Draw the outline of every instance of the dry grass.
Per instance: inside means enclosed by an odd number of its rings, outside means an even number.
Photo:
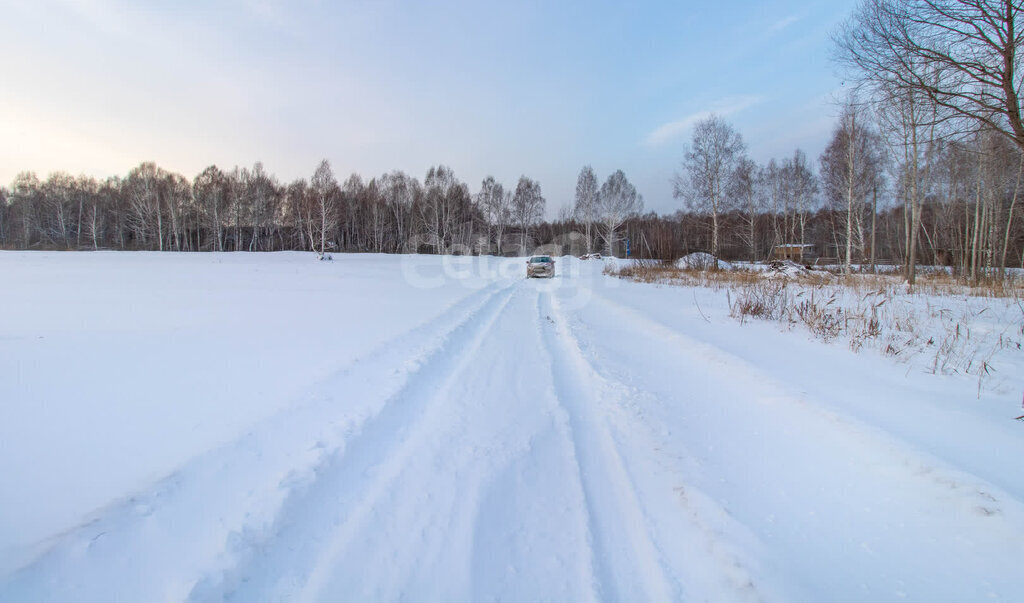
[[[681,268],[676,266],[671,262],[664,262],[656,260],[637,260],[628,265],[617,267],[605,266],[604,273],[609,275],[647,283],[659,283],[716,288],[752,285],[765,281],[764,273],[759,271],[738,269],[713,269]],[[818,272],[799,279],[812,284],[823,284],[832,278],[826,273]]]
[[[845,340],[853,351],[874,347],[885,354],[904,359],[917,358],[926,369],[937,374],[969,374],[977,377],[979,396],[983,383],[994,373],[993,358],[1003,349],[1021,349],[1024,336],[1024,284],[1019,277],[968,286],[944,271],[924,271],[915,287],[909,287],[899,275],[857,274],[846,277],[814,270],[798,276],[769,275],[755,270],[706,270],[682,269],[668,263],[641,261],[621,268],[606,268],[606,274],[638,281],[725,290],[731,315],[742,323],[749,319],[774,320],[791,327],[800,326],[824,341]],[[993,323],[986,314],[990,305],[976,298],[1008,300],[1010,309],[1014,305],[1021,310],[1015,319]]]
[[[785,278],[800,284],[816,286],[840,283],[860,294],[887,289],[908,293],[916,293],[928,295],[948,295],[1008,299],[1024,299],[1024,278],[1012,272],[1002,280],[990,278],[971,284],[945,270],[924,268],[919,269],[916,285],[910,287],[899,273],[878,274],[862,271],[845,277],[836,270],[813,270],[804,275]],[[605,274],[642,282],[711,287],[716,288],[752,285],[765,280],[764,271],[740,268],[713,270],[676,267],[674,263],[655,260],[637,260],[628,265],[619,267],[605,266]]]

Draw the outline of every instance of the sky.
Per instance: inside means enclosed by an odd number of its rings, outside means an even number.
[[[740,130],[754,161],[786,157],[801,147],[815,163],[833,129],[844,84],[830,56],[829,34],[852,12],[856,0],[804,1],[667,2],[406,0],[291,1],[281,0],[135,1],[117,0],[0,0],[0,74],[0,184],[9,184],[21,170],[44,176],[57,170],[100,177],[123,175],[144,160],[192,178],[212,163],[224,168],[260,162],[282,182],[310,177],[321,159],[329,159],[339,182],[354,172],[368,179],[398,168],[421,179],[431,165],[446,164],[475,192],[487,174],[511,188],[522,174],[540,181],[550,217],[572,202],[580,167],[590,164],[601,180],[621,168],[645,198],[645,208],[666,214],[682,207],[672,196],[671,176],[679,170],[695,121],[715,112]]]

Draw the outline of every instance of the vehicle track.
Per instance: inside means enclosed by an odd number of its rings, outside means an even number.
[[[310,581],[301,598],[329,600],[343,594],[363,599],[465,600],[562,598],[570,601],[588,597],[586,588],[594,582],[579,561],[587,549],[585,525],[579,522],[582,493],[564,481],[569,451],[557,430],[547,364],[537,353],[541,336],[531,328],[536,318],[535,283],[522,282],[473,350],[471,358],[453,373],[447,386],[436,392],[441,401],[415,422],[417,436],[403,456],[385,464],[391,474],[377,494],[364,496],[343,535],[339,534],[330,550],[317,560],[320,579]]]
[[[16,592],[18,600],[102,600],[111,598],[114,585],[94,578],[112,570],[111,558],[125,565],[160,569],[160,575],[119,573],[117,580],[138,582],[141,592],[161,592],[164,598],[179,600],[219,589],[242,557],[252,556],[252,548],[266,541],[273,516],[264,515],[264,508],[252,508],[253,501],[286,504],[289,494],[309,488],[344,443],[387,408],[389,402],[432,361],[437,363],[482,316],[506,299],[515,283],[497,282],[464,297],[432,319],[365,354],[310,389],[304,400],[258,423],[237,439],[198,456],[150,487],[95,512],[80,525],[59,536],[41,556],[0,582],[0,599]],[[144,563],[148,559],[162,559],[161,537],[188,543],[187,555],[157,563]],[[184,536],[175,527],[182,516],[207,517],[216,524],[183,526],[195,535]],[[350,400],[344,393],[351,387],[370,393],[370,399]],[[208,500],[205,491],[233,492],[234,496]],[[226,480],[236,484],[230,491],[223,488]],[[52,571],[61,571],[61,580],[52,579]],[[189,511],[199,503],[203,512]]]
[[[1007,558],[1019,554],[1024,506],[1017,498],[974,474],[961,471],[891,433],[819,405],[797,393],[778,378],[713,345],[691,337],[595,292],[594,303],[583,309],[570,329],[577,331],[590,357],[597,358],[605,374],[638,380],[650,397],[643,416],[653,427],[675,425],[675,432],[664,432],[661,445],[674,456],[697,461],[680,474],[688,498],[693,484],[730,519],[725,530],[735,539],[736,525],[756,536],[762,553],[780,546],[800,550],[801,567],[772,573],[805,577],[806,583],[784,584],[780,590],[837,588],[814,582],[836,550],[822,547],[813,537],[816,530],[832,531],[847,523],[862,550],[862,563],[877,564],[871,571],[883,576],[885,568],[900,564],[905,574],[898,580],[862,586],[864,594],[925,589],[936,571],[953,572],[952,558],[966,565],[982,563],[993,548],[1005,551]],[[902,559],[896,552],[902,538],[932,538],[940,557],[930,563]],[[887,531],[871,523],[872,508],[888,507],[888,514],[903,521]],[[653,339],[663,343],[650,347],[670,352],[657,355],[641,353],[629,358],[607,345],[641,350]],[[921,496],[937,503],[930,517],[921,519],[917,512]],[[806,490],[798,502],[789,494],[809,481],[823,483],[819,489]],[[811,517],[791,517],[794,503],[810,511]],[[977,596],[971,585],[961,585],[960,596]],[[994,581],[1005,570],[985,568]],[[753,564],[771,566],[769,558],[753,559]],[[729,482],[717,478],[711,471],[731,476]],[[933,521],[943,521],[942,529],[928,527]],[[740,549],[749,552],[759,549],[746,543]],[[841,579],[857,581],[856,571]],[[767,457],[786,464],[769,466]],[[718,442],[714,434],[727,434],[728,438]]]
[[[999,492],[1002,499],[1016,498],[998,485],[973,472],[951,464],[947,459],[941,458],[894,433],[856,418],[807,401],[802,395],[793,391],[790,385],[746,360],[710,343],[698,340],[666,324],[645,315],[635,309],[598,294],[595,299],[645,335],[663,340],[672,345],[685,359],[685,367],[700,367],[695,371],[734,382],[740,374],[743,381],[756,384],[763,397],[770,397],[775,404],[784,404],[797,407],[803,412],[816,416],[836,429],[870,439],[878,446],[887,448],[900,465],[918,467],[922,458],[927,461],[925,465],[913,471],[913,475],[945,473],[947,477],[940,482],[973,482],[983,499],[987,500],[987,492]]]
[[[444,343],[419,365],[396,394],[386,402],[380,411],[366,421],[349,441],[318,468],[312,482],[289,497],[272,525],[266,532],[249,544],[249,555],[222,575],[209,577],[197,584],[189,599],[195,601],[229,599],[242,601],[293,598],[298,591],[300,600],[314,600],[329,577],[330,564],[372,507],[373,501],[382,494],[414,451],[421,434],[418,424],[422,417],[444,401],[442,393],[451,383],[458,371],[467,363],[511,298],[513,288],[507,287],[490,297],[446,337]]]
[[[597,594],[600,599],[627,600],[637,597],[647,600],[671,600],[679,597],[681,585],[673,582],[666,573],[663,556],[652,536],[650,522],[644,511],[636,486],[610,432],[603,409],[617,394],[609,384],[587,364],[565,326],[565,318],[552,302],[551,292],[543,292],[538,296],[537,309],[542,338],[549,357],[556,398],[567,416],[567,437],[571,440],[584,493],[592,540]]]
[[[550,300],[552,315],[557,317],[563,348],[579,368],[579,373],[592,383],[600,383],[606,395],[586,406],[603,414],[611,443],[626,475],[631,476],[634,496],[646,517],[648,535],[661,557],[662,570],[678,588],[673,599],[712,600],[726,596],[731,600],[762,601],[771,590],[760,584],[748,567],[752,560],[741,552],[744,548],[756,551],[761,546],[703,491],[685,481],[683,467],[695,465],[694,458],[671,455],[660,436],[662,430],[644,420],[643,409],[655,402],[652,394],[613,377],[591,359],[586,346],[575,333],[572,316],[562,309],[557,295]],[[744,538],[742,545],[725,537],[716,526],[729,525],[732,533],[742,533]]]
[[[613,299],[595,290],[593,299],[650,336],[663,340],[705,362],[708,369],[723,375],[743,375],[746,380],[771,385],[779,395],[795,403],[806,405],[810,411],[818,413],[834,422],[874,433],[935,459],[935,464],[945,466],[954,471],[980,478],[992,488],[1000,489],[1018,499],[1024,500],[1024,490],[1019,489],[1019,480],[1010,479],[1015,468],[999,461],[1005,459],[1007,455],[997,454],[990,457],[988,463],[975,461],[976,455],[950,453],[973,447],[958,439],[943,439],[938,430],[907,430],[898,422],[894,423],[881,416],[857,412],[851,405],[840,382],[842,375],[829,382],[832,387],[826,392],[811,390],[818,401],[827,403],[808,405],[805,401],[806,393],[794,391],[793,387],[780,379],[778,375],[727,349],[689,334],[632,306]],[[1015,434],[990,433],[993,440],[989,444],[993,450],[1009,450],[1017,448],[1018,440]],[[892,383],[892,388],[899,388],[901,383]],[[972,420],[971,416],[962,416],[966,420]]]

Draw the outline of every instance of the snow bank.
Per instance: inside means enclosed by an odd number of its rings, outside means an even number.
[[[679,258],[676,262],[676,267],[683,269],[687,269],[706,270],[714,267],[716,258],[712,254],[704,252],[695,252]],[[721,269],[732,269],[732,264],[723,260],[718,259],[718,267]]]
[[[819,270],[813,270],[789,260],[773,260],[767,264],[763,270],[764,276],[768,278],[785,277],[785,278],[814,277],[828,279],[832,276],[830,272]]]

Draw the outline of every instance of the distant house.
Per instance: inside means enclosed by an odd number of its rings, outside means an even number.
[[[818,256],[814,244],[783,244],[774,246],[772,253],[772,259],[777,260],[789,260],[797,263],[804,264],[813,263]]]

